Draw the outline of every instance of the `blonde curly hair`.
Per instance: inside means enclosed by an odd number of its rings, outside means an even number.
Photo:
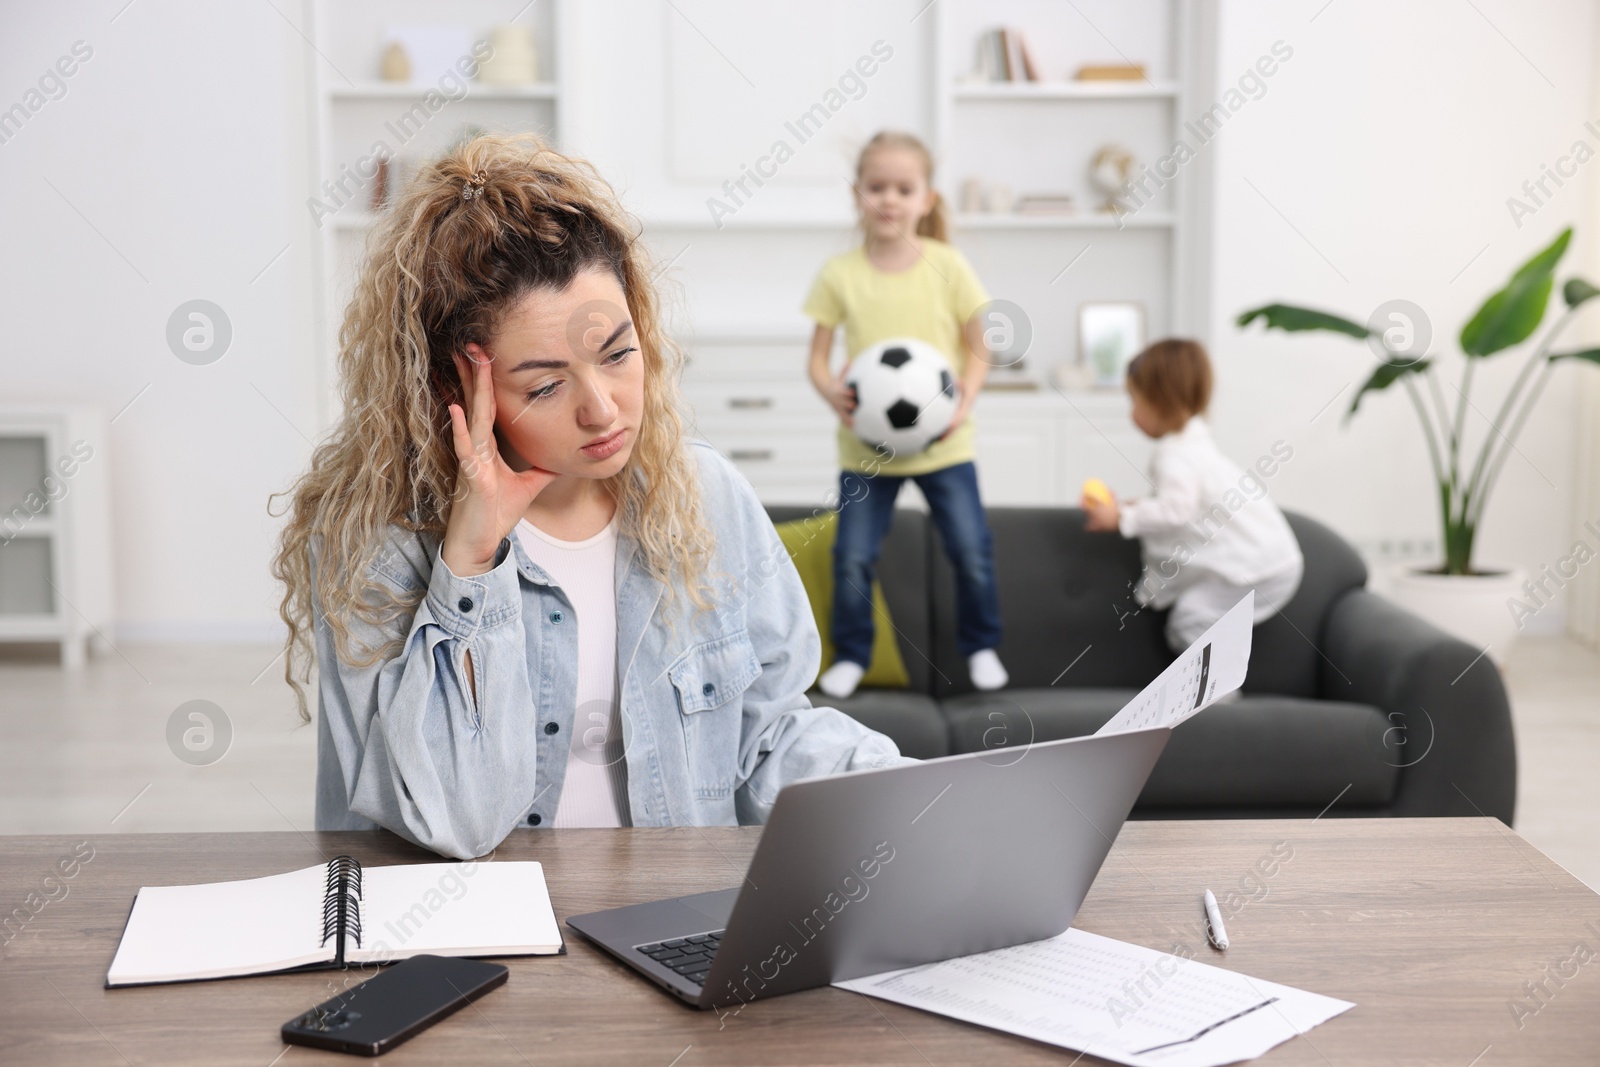
[[[636,445],[624,469],[603,483],[617,501],[621,532],[637,541],[639,558],[672,596],[680,585],[696,608],[707,609],[704,575],[713,550],[678,409],[682,353],[665,332],[648,256],[613,191],[587,162],[561,154],[534,134],[479,135],[426,164],[374,227],[337,339],[342,416],[287,494],[290,505],[271,571],[286,587],[279,612],[288,628],[284,671],[303,721],[311,721],[305,691],[314,661],[313,610],[327,622],[340,660],[365,668],[398,651],[399,639],[373,649],[353,649],[349,622],[355,617],[378,627],[413,613],[426,591],[401,596],[367,576],[391,526],[444,536],[459,471],[447,405],[465,403],[452,356],[471,341],[487,348],[506,312],[532,289],[562,290],[586,267],[610,270],[625,294],[645,367],[643,415]],[[313,574],[312,545],[321,561]]]

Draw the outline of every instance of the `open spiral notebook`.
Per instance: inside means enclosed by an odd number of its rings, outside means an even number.
[[[350,856],[338,856],[327,863],[277,875],[207,884],[142,887],[137,894],[105,984],[106,988],[307,970],[336,969],[355,964],[391,962],[420,954],[464,957],[557,954],[565,951],[539,862],[473,861],[364,867]]]

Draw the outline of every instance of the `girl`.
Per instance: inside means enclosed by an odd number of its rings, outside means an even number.
[[[968,658],[969,675],[978,689],[1000,689],[1009,678],[995,652],[1001,633],[991,536],[977,486],[971,409],[989,369],[979,313],[989,297],[965,258],[947,243],[943,204],[931,185],[932,159],[924,145],[909,133],[879,132],[859,155],[854,191],[865,239],[861,247],[826,262],[802,309],[816,322],[809,360],[811,382],[839,416],[840,506],[834,557],[834,594],[831,627],[837,659],[817,683],[829,697],[842,698],[854,692],[867,667],[875,633],[871,594],[880,546],[892,522],[894,500],[907,476],[918,482],[957,574],[959,652]],[[958,406],[950,429],[925,450],[914,455],[885,457],[868,446],[850,430],[855,400],[841,373],[835,378],[827,366],[835,329],[843,323],[848,359],[878,341],[907,335],[930,342],[948,357],[959,379]]]
[[[664,334],[646,257],[612,192],[587,166],[526,135],[477,137],[429,164],[377,226],[339,337],[344,417],[296,485],[273,572],[287,585],[280,613],[289,627],[287,675],[304,719],[312,644],[319,669],[317,829],[386,828],[433,851],[461,859],[489,853],[514,827],[761,823],[783,785],[798,778],[900,762],[894,743],[833,709],[811,707],[803,693],[817,671],[821,646],[799,578],[750,486],[711,448],[686,443],[676,410],[681,355]]]
[[[1132,360],[1125,373],[1135,425],[1157,441],[1151,463],[1154,496],[1130,501],[1084,499],[1088,530],[1112,531],[1141,539],[1144,573],[1136,593],[1139,603],[1170,611],[1165,634],[1172,650],[1183,651],[1251,590],[1255,592],[1255,622],[1269,618],[1293,597],[1302,576],[1303,560],[1296,538],[1283,515],[1267,496],[1265,483],[1256,471],[1268,474],[1277,464],[1266,457],[1247,473],[1220,453],[1204,420],[1212,385],[1212,369],[1204,347],[1192,340],[1168,339],[1154,343]],[[1280,462],[1293,455],[1281,441],[1272,451]]]

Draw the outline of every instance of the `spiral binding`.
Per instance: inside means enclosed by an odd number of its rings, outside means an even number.
[[[338,855],[328,862],[323,910],[323,931],[321,943],[325,945],[329,938],[338,935],[336,963],[342,964],[347,936],[353,935],[356,946],[361,946],[361,919],[359,901],[362,894],[362,868],[359,861],[348,855]]]

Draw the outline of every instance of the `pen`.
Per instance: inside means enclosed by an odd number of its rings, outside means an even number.
[[[1204,904],[1208,921],[1208,936],[1212,944],[1219,950],[1225,950],[1230,946],[1216,898],[1210,889],[1206,889],[1204,895]]]

